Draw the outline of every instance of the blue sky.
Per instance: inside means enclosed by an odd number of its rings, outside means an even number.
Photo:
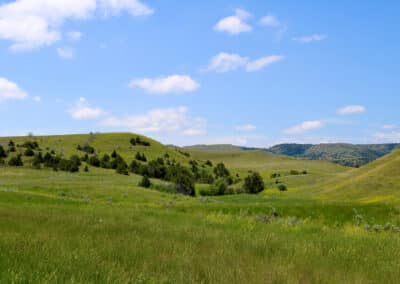
[[[400,141],[399,87],[400,45],[398,12],[400,5],[398,1],[312,1],[225,1],[100,0],[21,0],[17,1],[0,1],[0,120],[0,135],[48,134],[129,131],[141,133],[168,143],[183,145],[203,143],[228,143],[250,146],[267,146],[283,142],[317,143],[322,142],[379,143]]]

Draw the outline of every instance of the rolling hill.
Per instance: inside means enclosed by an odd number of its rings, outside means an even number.
[[[197,145],[184,147],[184,149],[195,151],[208,152],[234,152],[241,151],[262,150],[274,154],[314,160],[326,160],[345,166],[356,167],[365,165],[389,153],[395,149],[400,147],[400,144],[362,144],[358,145],[341,143],[330,143],[328,144],[281,144],[268,148],[252,148],[225,144],[227,145]]]
[[[339,143],[334,144],[319,144],[315,145],[309,144],[281,144],[272,147],[266,150],[275,154],[306,158],[316,160],[326,160],[346,166],[356,167],[364,165],[381,157],[389,153],[400,146],[400,144],[372,144],[358,145]]]
[[[340,174],[335,178],[327,183],[323,183],[318,186],[321,196],[330,199],[353,200],[358,200],[366,202],[374,202],[378,201],[393,202],[400,200],[400,148],[387,155],[369,164],[358,169],[354,169]]]

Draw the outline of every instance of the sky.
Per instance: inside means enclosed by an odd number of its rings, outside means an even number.
[[[96,0],[0,0],[0,136],[35,134],[40,135],[103,132],[136,132],[156,139],[167,144],[183,145],[202,144],[231,144],[256,147],[266,147],[280,143],[326,143],[335,142],[358,143],[379,143],[400,142],[400,51],[400,38],[399,1],[346,0],[330,1],[258,1]]]

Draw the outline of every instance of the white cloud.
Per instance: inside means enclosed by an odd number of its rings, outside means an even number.
[[[273,63],[278,62],[284,59],[286,57],[278,55],[273,55],[271,56],[267,56],[257,59],[253,61],[248,62],[246,66],[246,71],[249,72],[253,72],[258,71],[272,64]]]
[[[70,48],[66,48],[66,47],[64,48],[57,48],[57,53],[59,56],[60,57],[64,59],[72,59],[74,56],[74,50]]]
[[[224,73],[230,71],[232,71],[247,65],[249,58],[245,57],[241,57],[240,55],[236,54],[231,54],[223,52],[221,52],[212,58],[210,63],[206,70],[210,71],[214,71],[220,73]]]
[[[314,121],[306,121],[300,124],[290,128],[283,131],[286,134],[300,134],[323,127],[323,122],[318,120]]]
[[[41,102],[41,97],[39,96],[35,96],[32,98],[34,102],[39,103]]]
[[[260,23],[262,26],[274,28],[279,28],[281,25],[280,21],[273,15],[270,14],[265,16],[260,19]]]
[[[327,37],[326,35],[320,34],[314,34],[314,35],[298,37],[293,38],[292,40],[295,41],[302,43],[309,43],[321,41],[326,39]]]
[[[132,88],[136,88],[134,87],[140,88],[151,94],[156,94],[179,93],[183,93],[192,92],[196,90],[200,87],[199,83],[198,83],[189,76],[185,75],[172,75],[153,79],[148,78],[138,79],[132,80],[129,85]]]
[[[100,108],[91,107],[88,102],[84,97],[81,97],[75,105],[68,111],[74,120],[84,120],[97,119],[107,114]]]
[[[100,5],[103,9],[105,15],[114,15],[118,14],[122,11],[124,10],[128,11],[131,15],[136,16],[143,16],[150,15],[154,13],[154,9],[151,8],[145,4],[144,4],[138,0],[100,0]]]
[[[4,78],[0,77],[0,103],[1,101],[10,100],[21,100],[25,99],[28,95],[22,90],[20,88],[17,84]]]
[[[206,133],[207,121],[202,118],[194,118],[189,115],[189,109],[186,107],[178,107],[174,108],[154,109],[144,114],[134,115],[120,118],[116,117],[109,117],[101,122],[102,125],[108,127],[125,127],[135,132],[146,133],[174,133],[187,136],[201,135]]]
[[[256,130],[257,127],[251,124],[246,124],[244,125],[240,125],[236,126],[236,130],[243,131],[252,131]]]
[[[243,57],[237,54],[232,54],[221,52],[212,58],[207,68],[205,68],[205,71],[213,71],[219,73],[223,73],[236,70],[240,68],[244,68],[247,72],[251,72],[258,71],[266,67],[271,64],[282,60],[285,58],[284,56],[276,55],[262,57],[258,59],[252,60],[247,57]]]
[[[374,134],[373,136],[380,141],[388,142],[392,142],[399,143],[400,141],[400,132],[393,131],[391,132],[379,132]]]
[[[339,109],[337,111],[338,114],[343,115],[355,114],[362,113],[366,111],[366,108],[364,106],[358,105],[348,105],[350,106],[346,106]]]
[[[88,19],[95,16],[97,11],[106,15],[111,14],[113,15],[125,10],[134,16],[147,15],[151,14],[153,10],[137,0],[50,0],[19,0],[5,3],[0,5],[0,39],[6,40],[11,42],[11,50],[16,51],[27,50],[51,45],[58,41],[62,38],[61,31],[64,21],[80,19],[78,20]]]
[[[81,32],[77,31],[70,31],[72,32],[68,32],[67,35],[69,39],[69,40],[74,41],[80,41],[83,35]]]
[[[252,17],[252,15],[246,11],[241,9],[236,9],[234,15],[222,19],[214,26],[214,30],[221,32],[226,32],[232,35],[236,35],[244,32],[248,32],[252,31],[252,27],[246,22],[248,19]]]

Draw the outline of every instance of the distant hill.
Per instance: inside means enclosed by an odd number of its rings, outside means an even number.
[[[225,152],[235,152],[239,151],[250,150],[250,148],[240,147],[242,146],[237,146],[229,144],[217,144],[213,145],[196,145],[184,147],[182,147],[186,150],[194,151],[207,152],[216,152],[220,153]]]
[[[236,152],[254,150],[262,150],[273,154],[315,160],[326,160],[345,166],[356,167],[365,165],[373,161],[390,153],[395,149],[400,147],[400,144],[365,144],[359,145],[340,143],[333,143],[331,144],[280,144],[267,149],[242,147],[228,144],[218,145],[197,145],[185,147],[183,148],[190,151],[195,151],[215,153]]]
[[[354,167],[364,165],[381,157],[391,152],[400,146],[400,144],[372,144],[358,145],[338,143],[334,144],[320,144],[316,145],[308,144],[281,144],[272,147],[266,150],[274,154],[291,156],[317,160],[326,160],[343,165]]]

